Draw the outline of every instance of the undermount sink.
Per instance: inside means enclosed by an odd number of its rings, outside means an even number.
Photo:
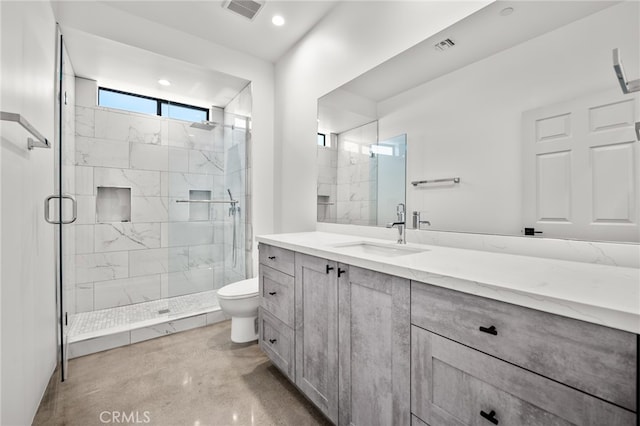
[[[347,243],[332,246],[335,248],[346,254],[363,255],[370,255],[388,257],[396,257],[410,255],[428,251],[428,249],[421,249],[405,246],[398,244],[390,244],[367,242],[356,242],[352,243]]]

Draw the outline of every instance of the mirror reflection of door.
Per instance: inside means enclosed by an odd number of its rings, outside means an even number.
[[[523,1],[512,3],[505,14],[505,3],[496,1],[321,97],[318,102],[318,126],[338,135],[375,120],[380,142],[405,133],[412,144],[406,159],[406,182],[422,182],[416,185],[406,185],[406,212],[419,211],[422,220],[431,222],[422,230],[600,241],[639,242],[640,202],[638,179],[640,141],[633,131],[640,123],[638,93],[623,94],[614,67],[612,52],[616,48],[624,62],[628,81],[640,78],[640,2],[557,1],[553,2]],[[383,199],[384,187],[392,181],[383,171],[386,158],[377,155],[376,219],[370,225],[381,226],[395,218],[395,208]],[[336,203],[349,202],[350,209],[337,207],[334,218],[339,223],[368,224],[354,221],[365,208],[361,191],[345,192],[345,183],[338,187]],[[451,41],[447,49],[439,49],[443,40]],[[345,194],[356,199],[340,200]],[[529,235],[528,229],[542,234]]]

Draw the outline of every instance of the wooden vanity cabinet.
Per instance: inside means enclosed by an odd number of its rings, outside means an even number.
[[[452,425],[533,425],[583,425],[636,426],[637,335],[630,333],[531,309],[422,283],[412,282],[411,320],[412,324],[412,413],[429,426]]]
[[[410,420],[410,289],[409,280],[352,266],[342,266],[346,273],[342,275],[338,288],[339,330],[339,424],[361,426],[409,426]]]
[[[332,422],[341,425],[369,426],[522,425],[578,425],[637,426],[638,335],[531,309],[339,263],[300,253],[260,244],[260,346],[269,357]]]
[[[294,252],[276,247],[260,244],[259,249],[259,284],[260,304],[258,315],[259,346],[269,357],[273,363],[291,380],[295,380],[295,347],[294,324]]]
[[[299,253],[295,253],[295,349],[296,367],[295,382],[298,387],[330,420],[336,423],[338,418],[338,312],[337,302],[338,288],[337,263]]]
[[[276,252],[261,245],[261,258],[269,263],[260,263],[261,303],[261,346],[270,358],[327,417],[336,424],[362,426],[410,425],[410,284],[408,280],[295,252],[294,283],[293,290],[294,308],[293,335],[295,359],[290,359],[287,297],[277,298],[283,288],[288,288],[288,275],[273,269],[280,254],[274,259],[268,259]]]

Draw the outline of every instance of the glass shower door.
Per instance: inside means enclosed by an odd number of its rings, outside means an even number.
[[[58,97],[56,112],[56,142],[54,146],[55,175],[54,194],[47,198],[45,211],[47,221],[56,226],[56,246],[57,264],[56,277],[59,320],[58,328],[61,368],[61,380],[65,380],[68,374],[68,316],[74,313],[75,279],[75,222],[77,213],[75,195],[75,89],[75,75],[64,44],[64,38],[58,29],[58,65],[57,69],[58,83],[57,91]]]
[[[209,311],[218,307],[216,290],[227,284],[233,276],[244,279],[244,233],[241,229],[244,209],[244,179],[232,185],[229,179],[228,153],[230,144],[222,108],[212,108],[211,120],[204,122],[189,122],[167,118],[169,152],[168,171],[166,177],[169,215],[165,243],[167,247],[169,268],[163,288],[166,297],[170,297],[167,308],[169,316],[182,316],[185,310],[193,311]],[[240,272],[233,275],[230,270]]]

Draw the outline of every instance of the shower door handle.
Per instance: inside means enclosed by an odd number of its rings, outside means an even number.
[[[77,202],[72,196],[68,195],[51,195],[46,198],[44,204],[44,217],[46,222],[52,224],[70,224],[76,221],[77,217]],[[72,217],[69,221],[59,220],[50,220],[50,201],[53,199],[58,199],[62,202],[62,199],[66,199],[71,200],[72,204]]]

